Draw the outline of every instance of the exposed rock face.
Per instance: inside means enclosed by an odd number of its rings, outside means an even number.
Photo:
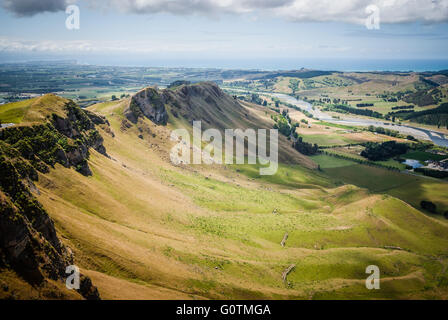
[[[65,270],[65,266],[73,263],[71,256],[67,254],[67,250],[61,244],[58,239],[52,222],[46,214],[38,207],[37,223],[31,223],[26,214],[21,214],[17,207],[4,193],[0,192],[0,202],[1,206],[0,213],[0,248],[2,264],[10,266],[29,283],[39,285],[43,280],[47,276],[52,279],[56,280],[63,277]]]
[[[170,110],[174,117],[181,117],[191,122],[201,120],[204,126],[210,128],[246,128],[254,119],[250,116],[247,113],[237,100],[223,92],[219,86],[212,82],[203,82],[187,85],[181,85],[171,89],[163,90],[162,97],[170,107]]]
[[[103,144],[104,140],[96,128],[94,123],[91,118],[98,122],[104,120],[99,116],[97,116],[90,112],[88,114],[72,102],[65,106],[65,117],[53,114],[50,122],[31,126],[17,127],[2,129],[0,136],[0,140],[4,141],[20,152],[21,156],[30,161],[34,168],[43,173],[47,173],[52,166],[56,163],[60,163],[66,167],[73,167],[79,172],[85,175],[91,175],[91,171],[88,165],[87,160],[89,156],[89,149],[92,148],[102,154],[107,156],[106,150]]]
[[[167,89],[161,90],[151,87],[146,88],[140,91],[132,97],[128,107],[125,111],[125,115],[128,120],[135,124],[139,118],[146,117],[156,124],[165,125],[168,119],[168,114],[166,109],[166,105],[170,105],[173,116],[177,117],[181,116],[188,119],[201,119],[206,122],[211,118],[220,118],[226,114],[221,106],[230,106],[231,109],[242,115],[243,109],[239,103],[224,93],[215,83],[207,82],[192,84],[186,81],[176,81]],[[208,110],[206,114],[202,113],[204,110]]]
[[[165,125],[168,119],[168,115],[164,105],[165,103],[163,96],[154,88],[149,87],[140,91],[134,95],[131,99],[130,104],[126,111],[125,110],[125,115],[130,122],[136,123],[139,117],[143,116],[149,119],[157,124]]]
[[[73,256],[70,250],[63,245],[58,238],[52,221],[45,210],[32,194],[29,188],[23,181],[29,180],[32,185],[32,180],[37,180],[37,176],[30,165],[24,160],[20,158],[12,158],[15,150],[4,150],[8,148],[2,143],[2,152],[0,160],[0,167],[2,174],[0,178],[0,268],[9,268],[13,270],[31,285],[36,286],[42,285],[46,278],[63,281],[66,277],[65,270],[67,266],[73,264]],[[98,299],[99,295],[97,290],[92,284],[90,280],[82,277],[83,288],[79,291],[85,298]]]
[[[66,118],[54,114],[49,122],[30,126],[3,128],[0,132],[0,268],[12,269],[34,287],[42,285],[46,279],[65,281],[66,277],[65,271],[67,266],[73,264],[73,256],[70,249],[64,246],[58,238],[53,222],[46,211],[33,195],[30,189],[38,191],[33,182],[38,180],[38,172],[46,173],[56,162],[68,167],[74,166],[76,170],[85,175],[91,174],[87,161],[89,154],[89,148],[93,148],[102,154],[107,155],[103,143],[103,139],[96,129],[93,121],[101,123],[102,118],[93,114],[89,115],[70,101],[64,108]],[[88,277],[82,276],[79,294],[88,299],[99,299],[99,294]]]
[[[107,124],[108,126],[110,125],[109,122],[104,116],[100,115],[97,114],[88,110],[84,109],[84,112],[95,125]]]
[[[106,150],[103,144],[104,139],[102,137],[95,128],[95,124],[105,124],[109,125],[109,123],[104,117],[97,115],[90,111],[84,110],[73,104],[66,105],[68,118],[61,118],[53,114],[53,119],[55,127],[59,132],[72,139],[78,139],[85,140],[84,150],[79,150],[81,154],[87,154],[85,149],[92,147],[101,154],[106,155]]]

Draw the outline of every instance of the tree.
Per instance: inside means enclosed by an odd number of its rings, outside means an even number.
[[[389,141],[379,144],[370,142],[366,143],[366,147],[364,151],[363,150],[360,155],[372,161],[377,161],[386,160],[393,157],[406,153],[409,147],[407,144],[399,143],[393,141]]]
[[[447,211],[444,213],[444,216],[447,220],[448,218],[448,211]]]
[[[119,99],[115,96],[117,95],[112,95],[111,100],[114,101],[118,100]]]
[[[318,153],[319,152],[319,148],[317,144],[314,144],[314,145],[310,143],[304,142],[302,137],[299,137],[297,141],[294,143],[293,144],[293,148],[294,148],[301,153],[305,155],[314,155]]]
[[[437,208],[435,204],[429,201],[422,200],[420,204],[421,208],[428,211],[432,213],[436,213],[437,212]]]

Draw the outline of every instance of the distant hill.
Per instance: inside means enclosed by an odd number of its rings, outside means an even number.
[[[265,115],[268,109],[253,105],[247,107],[233,97],[223,92],[218,85],[212,82],[201,82],[196,84],[183,83],[164,90],[159,90],[153,87],[143,89],[134,95],[131,99],[128,106],[124,111],[126,118],[133,123],[137,123],[138,118],[145,117],[157,124],[164,124],[168,122],[184,128],[191,128],[193,121],[202,121],[203,130],[214,128],[220,130],[224,136],[224,129],[273,129],[272,120]],[[311,168],[316,168],[315,164],[308,158],[293,150],[291,142],[281,135],[279,149],[279,160],[285,163],[295,163]]]

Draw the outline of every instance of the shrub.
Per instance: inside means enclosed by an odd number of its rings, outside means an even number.
[[[421,201],[420,205],[422,209],[426,210],[432,213],[436,213],[437,212],[437,208],[435,204],[429,201]]]

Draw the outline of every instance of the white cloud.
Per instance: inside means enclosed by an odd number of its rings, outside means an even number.
[[[92,8],[113,10],[125,13],[145,14],[168,13],[179,15],[187,15],[196,14],[207,15],[261,13],[274,15],[294,21],[331,22],[342,22],[363,24],[367,16],[365,10],[367,6],[372,5],[378,6],[382,23],[403,23],[420,21],[426,23],[433,23],[448,22],[448,0],[77,0],[83,2]],[[20,16],[29,16],[43,12],[53,12],[63,10],[70,0],[2,0],[4,8]]]
[[[376,5],[380,9],[381,21],[385,23],[397,23],[421,21],[427,23],[448,22],[448,0],[173,0],[169,1],[155,0],[92,0],[93,4],[104,8],[117,9],[121,11],[142,14],[151,14],[163,12],[175,14],[208,14],[213,15],[225,13],[238,14],[261,12],[272,14],[295,21],[326,22],[330,21],[363,24],[367,16],[365,9],[370,5]]]
[[[382,23],[401,23],[421,21],[427,23],[431,23],[448,22],[448,0],[340,0],[336,1],[328,0],[321,0],[317,1],[309,0],[295,0],[291,4],[274,9],[277,14],[295,21],[320,21],[325,22],[329,21],[336,22],[342,22],[364,24],[367,15],[365,9],[370,5],[375,5],[379,8],[380,18]]]
[[[38,52],[82,53],[91,52],[103,53],[107,52],[120,53],[131,53],[144,54],[156,52],[158,53],[163,52],[177,53],[188,52],[201,52],[207,50],[232,50],[232,45],[228,43],[223,43],[218,41],[214,42],[199,43],[190,41],[176,42],[167,42],[164,40],[138,41],[93,41],[85,40],[57,41],[49,40],[41,41],[19,40],[7,38],[0,38],[0,52],[23,52],[27,51]]]

